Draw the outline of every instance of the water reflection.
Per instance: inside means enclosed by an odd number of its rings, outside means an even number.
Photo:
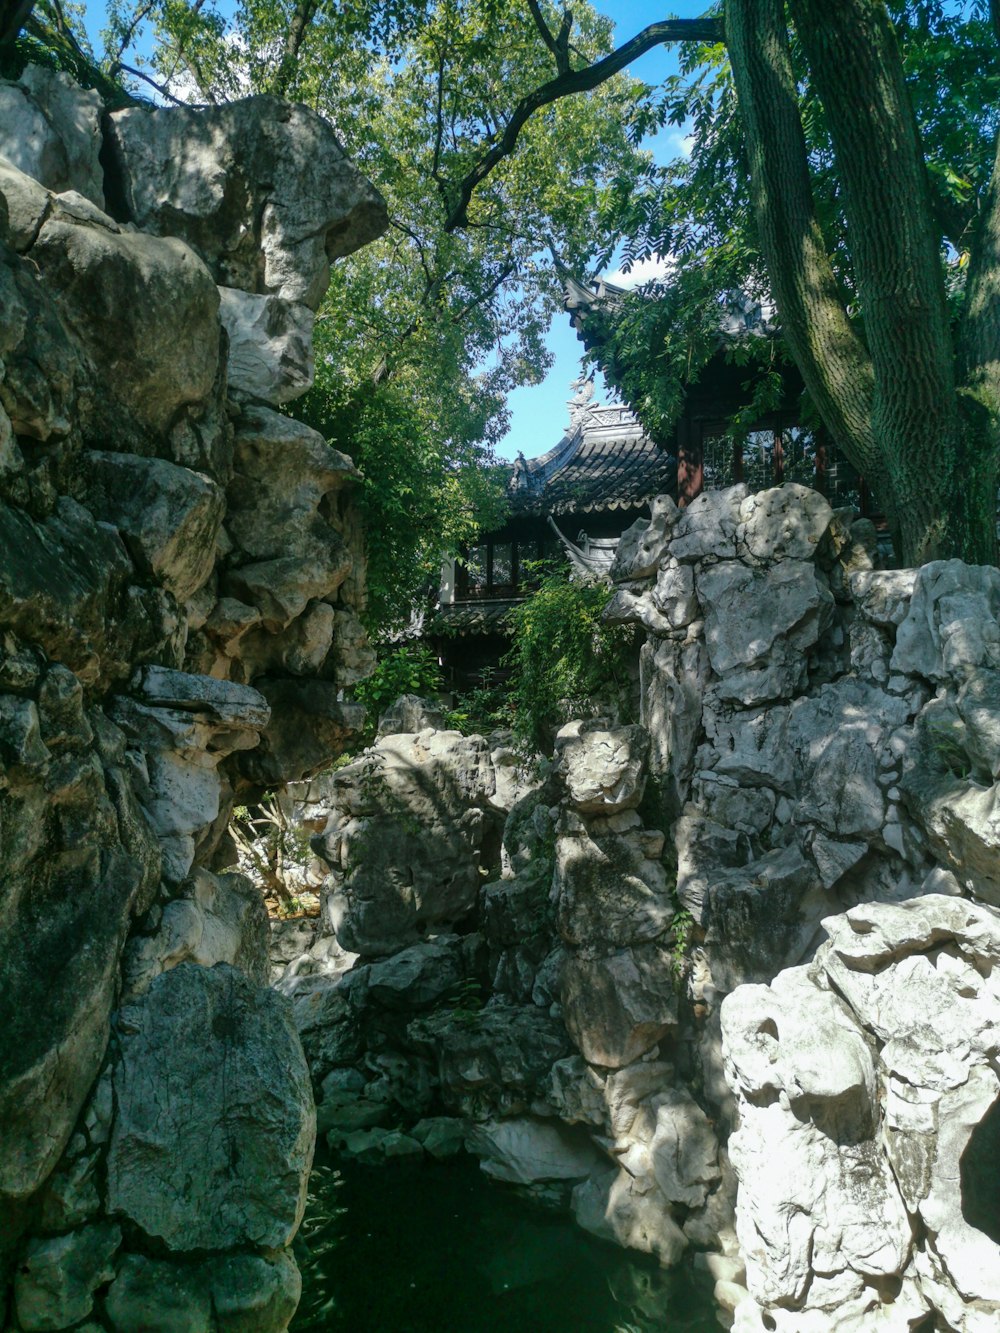
[[[357,1333],[709,1333],[718,1329],[709,1286],[694,1280],[688,1271],[666,1273],[654,1263],[590,1239],[566,1218],[545,1213],[485,1179],[470,1158],[444,1163],[424,1162],[371,1167],[321,1159],[314,1172],[306,1218],[296,1247],[305,1289],[292,1332]]]

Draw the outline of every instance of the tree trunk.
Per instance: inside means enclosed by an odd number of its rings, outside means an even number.
[[[873,374],[869,356],[850,323],[840,295],[815,212],[782,0],[728,0],[726,7],[726,37],[747,144],[751,196],[760,241],[784,333],[808,391],[834,441],[880,493],[882,504],[892,507],[892,494],[871,429]]]
[[[873,370],[872,433],[885,462],[897,510],[904,562],[911,564],[954,556],[981,562],[995,557],[995,495],[983,496],[989,473],[976,422],[963,419],[956,388],[955,361],[945,295],[940,239],[934,226],[923,152],[903,76],[902,63],[883,0],[792,0],[792,11],[827,118],[843,188],[849,240]]]
[[[34,7],[35,0],[0,0],[0,47],[13,44],[16,40],[26,23]]]

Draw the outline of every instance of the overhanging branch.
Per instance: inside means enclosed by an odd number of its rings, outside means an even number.
[[[534,112],[564,97],[595,89],[653,47],[667,42],[692,41],[712,43],[722,41],[724,36],[722,19],[715,17],[703,17],[698,19],[661,21],[650,25],[607,56],[587,67],[562,74],[533,90],[517,103],[502,137],[458,183],[456,200],[445,222],[445,232],[452,232],[467,225],[467,211],[475,190],[499,164],[513,153],[521,131]]]

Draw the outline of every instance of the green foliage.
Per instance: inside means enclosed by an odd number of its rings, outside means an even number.
[[[688,909],[678,907],[672,920],[671,931],[674,940],[670,951],[671,965],[675,985],[680,985],[686,973],[688,965],[688,952],[693,938],[694,918]]]
[[[405,645],[390,650],[381,655],[372,674],[355,687],[354,698],[365,706],[367,713],[365,737],[368,744],[375,737],[379,715],[402,694],[435,695],[442,687],[442,680],[436,657],[426,647]]]
[[[529,751],[549,753],[556,728],[571,718],[592,715],[595,709],[607,708],[626,721],[632,714],[629,667],[635,639],[633,627],[608,626],[600,619],[610,594],[606,582],[569,580],[562,572],[548,572],[535,592],[510,612],[513,645],[503,662],[511,668],[510,695],[514,735]]]
[[[497,680],[495,673],[491,668],[485,668],[480,674],[479,682],[471,689],[457,695],[454,707],[446,714],[449,726],[467,735],[484,733],[511,726],[511,710],[509,693],[505,685]]]
[[[363,472],[361,503],[370,534],[368,627],[377,633],[402,627],[436,575],[442,555],[455,554],[480,521],[488,527],[502,520],[502,483],[491,450],[507,429],[506,395],[513,387],[539,382],[550,364],[543,337],[562,304],[562,273],[584,273],[606,261],[616,239],[603,223],[609,190],[627,190],[649,167],[649,157],[629,143],[627,129],[645,92],[642,83],[621,74],[582,98],[566,98],[531,117],[514,152],[478,185],[464,225],[454,224],[459,184],[496,143],[519,98],[554,76],[554,63],[526,5],[477,0],[350,0],[326,7],[283,0],[244,0],[230,20],[202,0],[114,0],[105,37],[108,68],[128,59],[130,68],[172,93],[217,102],[249,92],[277,92],[308,104],[332,121],[351,156],[385,196],[392,224],[386,236],[339,263],[316,322],[316,388],[295,410],[353,458]],[[611,47],[611,24],[584,1],[574,5],[574,62],[597,59]],[[139,51],[143,31],[155,33],[155,47],[144,63]],[[557,30],[561,11],[543,0],[542,8]],[[307,17],[297,39],[295,15]]]

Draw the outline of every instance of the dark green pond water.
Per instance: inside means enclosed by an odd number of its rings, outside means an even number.
[[[709,1283],[695,1280],[688,1271],[664,1273],[655,1263],[590,1238],[565,1217],[550,1215],[484,1178],[475,1161],[464,1157],[448,1162],[399,1163],[374,1168],[321,1158],[314,1171],[309,1204],[296,1252],[303,1275],[303,1299],[291,1329],[352,1333],[718,1333]]]

